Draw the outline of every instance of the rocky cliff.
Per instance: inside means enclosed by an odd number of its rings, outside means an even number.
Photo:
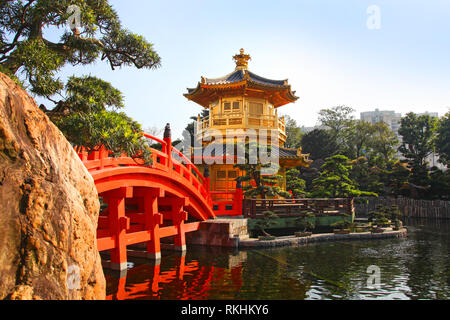
[[[96,244],[96,229],[99,210],[99,201],[93,180],[64,136],[38,107],[31,97],[4,74],[0,73],[0,299],[105,299],[105,281]]]

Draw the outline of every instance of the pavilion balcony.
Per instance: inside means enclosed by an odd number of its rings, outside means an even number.
[[[197,134],[205,134],[207,130],[212,129],[222,130],[231,129],[267,129],[278,130],[281,140],[286,141],[286,126],[284,117],[279,118],[277,115],[259,114],[254,114],[246,112],[231,112],[229,113],[224,113],[201,118],[199,117],[197,121]]]

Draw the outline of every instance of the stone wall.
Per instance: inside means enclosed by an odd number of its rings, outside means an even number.
[[[200,229],[196,232],[186,234],[186,240],[187,244],[202,245],[239,248],[239,241],[249,238],[247,227],[247,219],[215,219],[201,222]]]

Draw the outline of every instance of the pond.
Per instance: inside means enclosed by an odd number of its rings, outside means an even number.
[[[309,244],[304,246],[233,251],[216,248],[189,247],[185,256],[176,253],[164,252],[160,265],[155,265],[146,261],[135,259],[130,262],[128,272],[123,276],[106,271],[108,299],[210,299],[219,300],[232,299],[303,300],[326,299],[330,300],[391,299],[407,300],[412,299],[450,299],[450,221],[407,220],[408,237],[400,239],[388,239],[365,241],[345,241]]]

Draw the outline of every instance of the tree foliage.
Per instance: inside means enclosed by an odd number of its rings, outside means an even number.
[[[324,159],[338,153],[339,147],[337,141],[329,131],[324,129],[314,129],[302,137],[301,146],[304,153],[310,154],[310,159],[315,160]]]
[[[88,65],[99,59],[107,61],[112,69],[123,66],[133,66],[137,68],[157,68],[160,64],[160,58],[153,48],[152,44],[148,42],[141,36],[124,29],[116,12],[106,0],[8,0],[0,2],[0,23],[1,37],[0,62],[9,75],[17,75],[18,72],[23,74],[31,92],[41,96],[49,97],[62,91],[64,87],[63,83],[56,75],[59,70],[67,64],[76,65]],[[79,7],[82,30],[75,28],[64,31],[58,42],[51,41],[44,31],[49,28],[58,29],[64,29],[73,13],[68,11],[69,5],[75,5]]]
[[[436,145],[436,149],[439,155],[440,162],[444,164],[448,167],[450,163],[450,113],[448,113],[440,120],[439,125],[437,132]]]
[[[410,186],[416,189],[414,190],[418,197],[424,197],[429,190],[430,184],[430,178],[427,157],[431,155],[434,151],[434,145],[436,137],[436,132],[438,121],[437,119],[428,115],[423,115],[419,116],[413,113],[408,113],[401,121],[401,126],[399,130],[399,134],[402,135],[402,143],[399,150],[408,161],[411,168]]]
[[[253,198],[259,197],[264,200],[268,197],[275,197],[280,196],[288,198],[292,198],[291,194],[281,189],[280,184],[283,178],[272,169],[275,164],[268,162],[264,164],[259,156],[261,146],[254,142],[248,142],[243,145],[238,145],[238,148],[242,148],[244,149],[238,152],[238,162],[233,166],[244,172],[244,174],[235,180],[243,184],[244,195]],[[264,146],[267,152],[272,152],[272,151],[270,146]],[[279,167],[274,170],[278,171]]]
[[[333,136],[339,138],[342,131],[350,125],[353,118],[352,114],[355,110],[353,108],[343,105],[338,106],[328,109],[324,109],[320,110],[319,115],[319,122],[324,126],[330,129]]]
[[[348,158],[342,155],[336,155],[325,160],[327,160],[323,166],[321,174],[318,178],[314,180],[314,189],[312,193],[312,197],[325,198],[353,197],[362,196],[377,196],[377,193],[362,191],[357,188],[357,184],[350,177],[350,171],[352,167]]]
[[[427,157],[434,151],[434,144],[436,136],[437,119],[428,115],[423,115],[419,116],[413,113],[408,113],[403,119],[402,117],[399,133],[402,137],[402,143],[399,150],[403,155],[406,158],[411,162],[413,166],[426,166]]]
[[[65,65],[89,65],[99,60],[107,62],[113,70],[118,67],[128,66],[151,69],[157,68],[160,64],[160,57],[154,50],[152,45],[141,36],[127,30],[123,27],[117,14],[107,0],[7,0],[0,2],[0,70],[19,82],[31,93],[46,98],[55,105],[54,108],[41,107],[58,126],[73,144],[86,147],[90,150],[98,149],[102,144],[115,154],[126,153],[131,156],[148,157],[148,150],[140,132],[141,128],[139,124],[117,110],[124,106],[122,94],[109,83],[93,76],[69,77],[66,83],[57,76],[59,72]],[[75,14],[68,9],[73,4],[80,9],[80,26],[73,24],[67,29],[69,19]],[[59,41],[52,40],[57,30],[62,30]]]
[[[301,178],[301,171],[295,168],[292,168],[286,171],[286,190],[291,191],[292,191],[292,194],[295,199],[307,197],[308,193],[306,190],[306,184],[305,180]]]
[[[307,168],[300,167],[287,172],[287,186],[293,190],[299,186],[301,190],[305,180],[305,193],[309,196],[326,196],[326,193],[316,191],[321,188],[318,184],[324,184],[324,159],[339,155],[347,157],[350,161],[351,168],[348,176],[358,190],[386,196],[402,196],[426,199],[449,199],[450,174],[441,168],[431,167],[427,161],[427,157],[434,152],[439,155],[439,162],[448,166],[450,155],[450,113],[438,120],[428,116],[419,116],[412,113],[408,114],[402,119],[399,134],[402,135],[402,144],[394,133],[385,122],[371,123],[351,119],[352,108],[340,106],[320,111],[320,120],[323,128],[313,130],[303,135],[301,145],[303,152],[310,154],[310,159],[315,161]],[[327,178],[330,185],[335,177]],[[399,158],[400,152],[404,158]]]
[[[99,112],[87,113],[73,113],[65,117],[60,118],[56,123],[69,141],[78,146],[82,146],[89,150],[98,150],[100,146],[104,146],[107,150],[111,151],[113,156],[119,156],[123,154],[127,154],[134,158],[144,158],[150,165],[150,152],[145,141],[142,137],[140,124],[134,121],[123,113],[108,111],[104,110]]]
[[[300,127],[298,126],[296,121],[292,118],[288,116],[285,116],[286,130],[286,137],[287,135],[286,141],[284,146],[287,148],[296,149],[300,147],[301,145],[303,133]]]
[[[265,230],[271,227],[276,225],[279,218],[274,212],[270,211],[264,211],[263,213],[263,217],[256,220],[255,226],[266,236],[271,237],[271,234],[270,234]]]

